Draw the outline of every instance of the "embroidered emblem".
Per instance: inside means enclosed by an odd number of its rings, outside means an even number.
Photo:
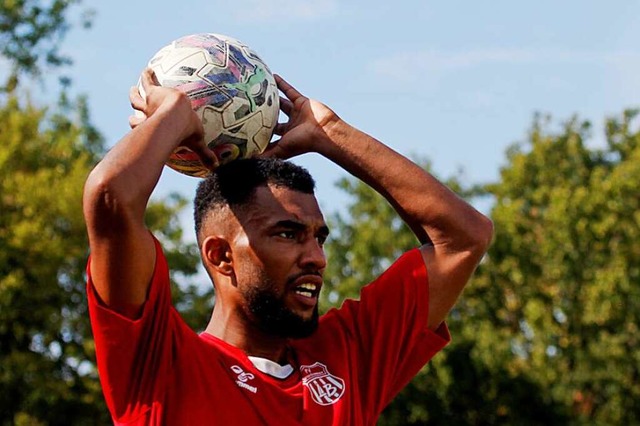
[[[249,385],[247,382],[254,379],[256,377],[252,373],[248,373],[244,372],[242,368],[237,365],[232,365],[231,369],[237,376],[237,380],[234,382],[240,387],[248,390],[253,393],[257,393],[257,387]]]
[[[313,400],[318,404],[324,406],[334,404],[343,396],[345,389],[345,384],[344,380],[329,373],[327,367],[321,363],[317,362],[311,365],[304,365],[300,366],[300,370],[303,376],[303,383],[309,390]]]

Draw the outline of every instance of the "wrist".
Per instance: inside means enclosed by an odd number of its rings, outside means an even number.
[[[336,148],[343,144],[345,141],[349,140],[354,129],[354,128],[340,118],[336,116],[336,118],[328,122],[321,127],[322,131],[318,142],[316,145],[316,151],[320,154],[329,157],[331,152]]]

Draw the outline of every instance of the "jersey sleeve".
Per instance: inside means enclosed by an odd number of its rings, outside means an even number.
[[[154,401],[161,400],[159,393],[166,388],[165,383],[171,364],[173,330],[177,313],[171,304],[168,266],[159,242],[154,239],[156,246],[156,257],[154,273],[147,298],[140,315],[137,319],[130,319],[110,309],[99,297],[93,285],[89,267],[87,267],[87,290],[90,319],[95,342],[98,369],[103,392],[112,416],[119,423],[126,423],[145,415],[150,409]]]
[[[346,301],[342,309],[354,327],[353,334],[360,365],[359,371],[361,395],[365,407],[372,413],[380,413],[397,394],[420,370],[426,363],[451,340],[446,324],[442,323],[435,332],[427,328],[429,297],[428,275],[422,255],[418,249],[414,249],[401,257],[377,279],[362,289],[359,301]]]

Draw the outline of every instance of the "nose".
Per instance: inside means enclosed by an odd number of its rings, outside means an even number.
[[[323,246],[314,238],[309,238],[309,240],[304,244],[304,248],[300,259],[301,267],[304,269],[312,269],[320,271],[326,267],[326,258]]]

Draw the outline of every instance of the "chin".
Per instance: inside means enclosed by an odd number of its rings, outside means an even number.
[[[265,333],[280,338],[291,338],[295,339],[308,337],[314,333],[317,329],[319,316],[317,303],[313,306],[302,310],[293,308],[281,298],[271,292],[256,288],[246,294],[245,307],[248,317],[252,319],[256,327],[260,329]]]

